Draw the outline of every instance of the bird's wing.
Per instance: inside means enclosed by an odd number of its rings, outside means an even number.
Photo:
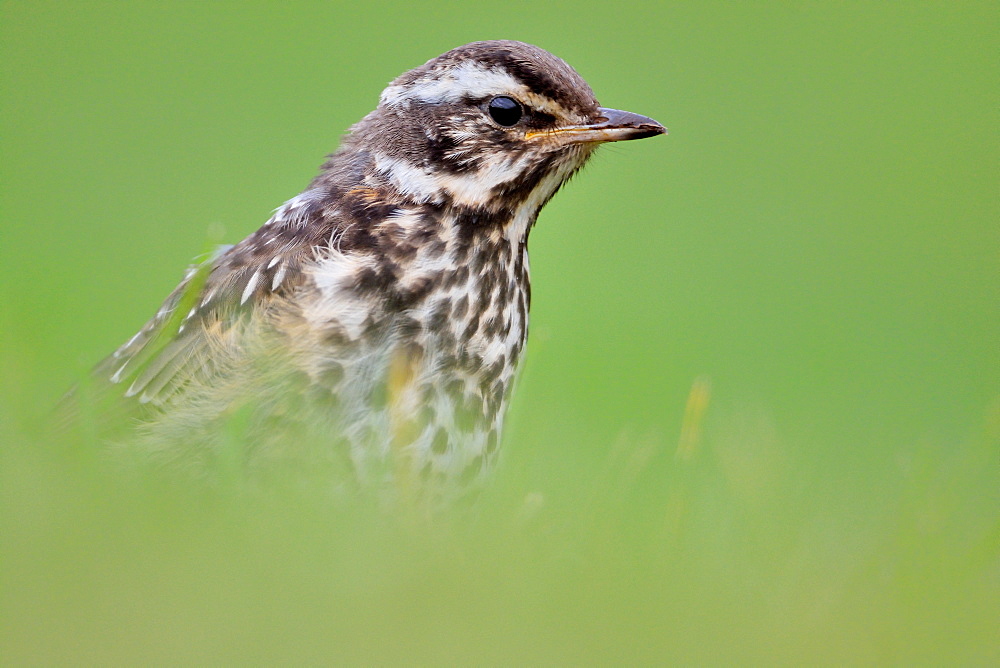
[[[264,309],[276,298],[293,291],[304,279],[302,265],[314,257],[315,247],[311,240],[281,228],[265,226],[236,246],[222,248],[212,257],[189,269],[183,281],[167,298],[156,314],[128,341],[94,369],[94,380],[122,389],[113,393],[154,406],[163,406],[190,384],[210,379],[226,365],[237,362],[245,343],[250,317],[254,311]]]
[[[376,199],[369,188],[355,188],[341,196],[337,209],[328,208],[330,193],[319,195],[308,191],[281,206],[269,222],[235,246],[224,248],[203,262],[190,268],[180,285],[168,296],[154,317],[114,353],[97,365],[88,379],[62,402],[56,422],[59,430],[88,421],[100,432],[108,422],[119,426],[127,418],[144,418],[190,399],[197,401],[190,390],[200,387],[202,398],[230,375],[248,371],[253,363],[271,363],[251,356],[266,354],[262,350],[251,351],[261,322],[268,319],[274,305],[297,290],[308,279],[304,268],[333,247],[339,255],[370,252],[372,241],[369,231],[369,221],[384,218],[395,206]],[[91,416],[80,415],[85,409]]]

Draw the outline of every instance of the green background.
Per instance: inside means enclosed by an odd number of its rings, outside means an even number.
[[[3,443],[0,657],[7,663],[201,662],[866,663],[999,663],[1000,575],[1000,117],[1000,11],[995,3],[519,3],[9,2],[0,3],[2,227],[0,231],[0,437]],[[533,42],[564,58],[588,80],[603,105],[650,115],[671,129],[667,137],[609,146],[545,208],[532,235],[533,311],[526,366],[509,418],[502,465],[473,522],[394,521],[363,509],[332,508],[310,494],[245,490],[235,483],[207,490],[112,475],[89,460],[56,455],[36,431],[62,393],[150,317],[190,261],[219,235],[231,244],[257,228],[278,205],[301,190],[347,127],[375,106],[381,88],[397,74],[463,42],[501,38]],[[709,403],[703,419],[690,414],[680,439],[691,388]]]

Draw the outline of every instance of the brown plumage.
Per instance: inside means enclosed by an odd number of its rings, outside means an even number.
[[[362,483],[392,479],[450,481],[479,478],[495,460],[506,404],[526,340],[530,294],[526,239],[540,209],[602,142],[647,137],[666,132],[655,120],[600,107],[586,82],[567,63],[536,47],[513,41],[477,42],[450,51],[399,77],[386,88],[376,109],[355,125],[306,190],[282,206],[260,230],[191,271],[145,327],[97,368],[96,373],[133,411],[135,431],[117,439],[118,445],[195,468],[210,466],[234,431],[226,426],[239,417],[239,457],[249,467],[276,459],[344,460]]]

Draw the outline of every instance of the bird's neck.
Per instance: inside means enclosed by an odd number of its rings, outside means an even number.
[[[361,150],[348,140],[341,149],[329,157],[320,174],[301,197],[308,197],[310,192],[335,194],[361,191],[374,192],[382,202],[399,204],[404,207],[424,206],[451,211],[457,224],[495,235],[497,226],[503,228],[503,235],[516,243],[522,242],[527,236],[541,209],[564,183],[586,162],[593,148],[578,145],[566,151],[540,155],[529,153],[513,156],[496,155],[493,159],[482,161],[477,168],[462,172],[447,169],[427,159],[419,160],[410,155],[397,154],[385,149]]]

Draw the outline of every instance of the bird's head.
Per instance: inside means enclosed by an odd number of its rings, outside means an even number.
[[[532,211],[532,216],[587,159],[599,143],[647,137],[666,132],[658,122],[637,114],[600,107],[589,85],[564,61],[537,47],[516,41],[475,42],[452,50],[398,77],[382,93],[378,107],[353,128],[341,151],[366,151],[376,174],[400,194],[419,202],[445,203],[492,212]]]

